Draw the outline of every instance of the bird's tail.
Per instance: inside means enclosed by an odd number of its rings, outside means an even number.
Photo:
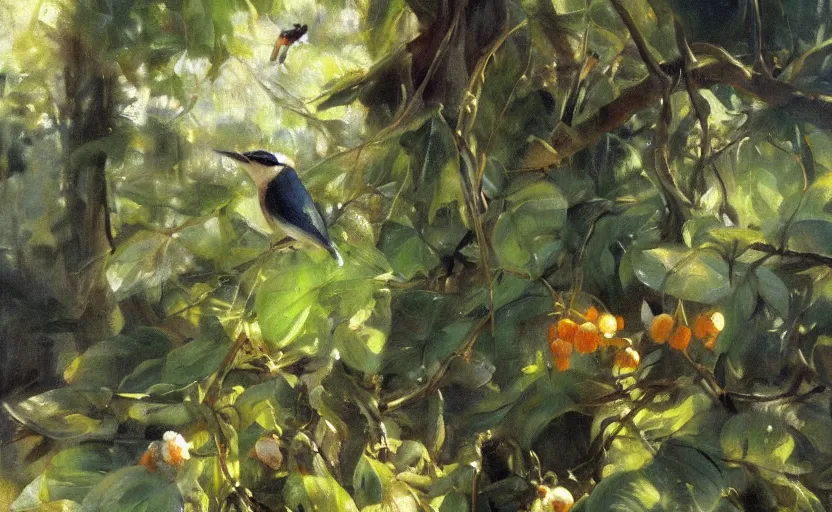
[[[343,257],[337,247],[332,242],[327,248],[327,250],[330,254],[336,261],[339,267],[343,267],[344,263]]]

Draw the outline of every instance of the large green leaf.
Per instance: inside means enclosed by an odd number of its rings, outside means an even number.
[[[160,472],[151,473],[144,466],[133,466],[123,468],[108,475],[89,492],[81,504],[80,512],[99,512],[107,510],[121,510],[135,512],[147,512],[166,511],[175,512],[184,510],[184,499],[176,484]]]
[[[819,336],[812,351],[812,363],[820,379],[829,386],[832,385],[832,337],[828,336]]]
[[[120,459],[117,455],[118,450],[104,444],[85,444],[80,446],[64,449],[51,460],[47,470],[25,488],[12,505],[12,511],[42,510],[45,503],[61,500],[69,500],[80,503],[89,491],[103,479],[105,474],[115,469],[121,464],[127,463],[126,456]]]
[[[356,503],[362,508],[366,506],[381,503],[386,493],[386,489],[390,486],[393,476],[392,470],[382,463],[363,454],[355,470],[353,477],[353,487],[355,491]]]
[[[108,340],[103,341],[95,345],[82,354],[72,365],[70,370],[65,372],[68,382],[81,386],[93,388],[104,387],[115,388],[123,378],[125,374],[131,371],[140,363],[146,360],[163,357],[171,347],[171,341],[161,330],[143,327],[138,329],[127,335],[120,335]]]
[[[418,129],[401,137],[401,144],[414,158],[414,177],[416,192],[420,202],[428,207],[428,219],[432,224],[437,208],[456,201],[460,205],[464,204],[460,182],[458,151],[450,128],[441,116],[433,116]]]
[[[557,239],[566,219],[567,202],[556,186],[544,180],[523,187],[507,197],[507,210],[498,217],[492,235],[492,243],[501,265],[505,268],[536,277],[544,270],[559,246]]]
[[[612,511],[628,512],[678,509],[683,510],[712,510],[721,502],[723,490],[727,487],[724,476],[726,465],[720,460],[718,452],[710,447],[704,447],[688,441],[670,439],[663,444],[652,462],[640,470],[617,473],[603,480],[576,510],[589,512]]]
[[[161,374],[162,382],[176,386],[183,386],[199,380],[215,372],[228,351],[230,346],[221,326],[215,317],[206,317],[202,323],[199,336],[195,339],[171,351],[167,356]]]
[[[709,251],[693,250],[670,246],[664,246],[653,249],[636,251],[632,254],[632,263],[635,274],[642,283],[654,289],[680,299],[709,304],[717,302],[730,292],[730,286],[728,274],[728,264],[717,255]]]
[[[88,390],[71,387],[63,387],[43,393],[15,403],[3,402],[7,412],[17,421],[40,434],[53,439],[81,441],[95,439],[111,439],[116,432],[118,425],[117,421],[107,413],[107,408],[113,393],[105,389],[95,390]]]
[[[411,279],[418,274],[427,276],[430,272],[439,262],[437,255],[421,237],[415,229],[396,223],[391,222],[384,225],[379,242],[379,248],[387,257],[392,267],[406,278]]]
[[[795,473],[799,474],[805,471],[794,458],[796,447],[796,441],[786,424],[776,416],[757,412],[749,412],[732,417],[724,426],[721,433],[720,440],[724,455],[728,460],[743,461],[751,463],[767,471]]]
[[[117,299],[121,300],[144,290],[152,290],[159,287],[169,279],[185,271],[192,257],[186,250],[175,243],[174,239],[165,234],[148,231],[141,231],[132,237],[118,248],[107,269],[107,278]]]
[[[288,506],[293,510],[317,510],[323,512],[358,512],[358,508],[350,496],[331,475],[327,474],[318,476],[310,474],[292,473],[288,478],[283,489],[283,495]]]
[[[794,222],[789,226],[788,233],[788,248],[796,251],[817,254],[827,256],[832,256],[832,221],[819,219],[807,219]]]
[[[333,333],[333,341],[342,359],[348,366],[366,373],[373,374],[379,371],[382,360],[382,355],[390,329],[390,293],[383,290],[378,293],[359,309],[356,308],[354,315],[348,320],[339,324]]]

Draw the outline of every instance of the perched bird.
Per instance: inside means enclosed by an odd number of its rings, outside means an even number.
[[[288,54],[288,48],[296,42],[305,42],[308,29],[307,25],[295,23],[292,28],[281,31],[274,45],[272,53],[270,57],[270,61],[278,60],[278,56],[280,57],[279,61],[280,65],[284,62]],[[281,55],[280,52],[282,48],[286,48]]]
[[[279,227],[296,240],[314,245],[326,249],[337,262],[339,266],[343,266],[343,258],[329,236],[326,225],[307,190],[299,178],[289,159],[282,155],[260,150],[243,153],[221,150],[214,151],[241,163],[255,184],[259,194],[259,202],[265,218],[274,226]]]

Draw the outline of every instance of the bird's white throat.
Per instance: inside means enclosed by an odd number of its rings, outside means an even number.
[[[280,173],[285,167],[284,165],[272,166],[266,166],[253,161],[248,163],[243,164],[243,166],[255,185],[258,191],[264,192],[269,181],[270,181]]]

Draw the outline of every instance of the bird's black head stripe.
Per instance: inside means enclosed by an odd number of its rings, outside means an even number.
[[[250,160],[265,166],[272,166],[285,165],[285,163],[279,161],[272,153],[262,150],[253,151],[244,153],[244,156]]]

